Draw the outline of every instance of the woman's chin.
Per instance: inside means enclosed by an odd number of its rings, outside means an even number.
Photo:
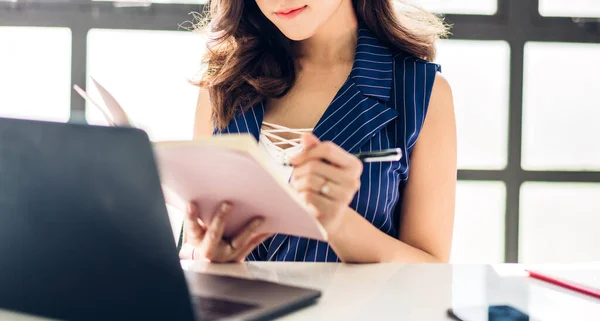
[[[310,28],[303,28],[299,27],[297,28],[293,27],[295,28],[280,28],[280,31],[289,39],[293,41],[302,41],[311,38],[316,32]]]

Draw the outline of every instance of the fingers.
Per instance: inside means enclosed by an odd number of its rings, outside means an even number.
[[[187,243],[184,243],[181,248],[179,252],[179,258],[182,260],[188,260],[192,259],[192,256],[191,255],[194,248],[193,246]]]
[[[304,151],[290,160],[290,163],[295,166],[301,165],[310,160],[326,160],[336,166],[346,168],[358,168],[359,166],[362,172],[362,163],[354,156],[350,154],[337,145],[331,142],[324,142],[318,144],[312,148]]]
[[[235,262],[239,262],[244,261],[247,256],[261,243],[263,242],[271,236],[270,234],[260,234],[253,236],[247,244],[241,249],[239,249],[233,261]]]
[[[264,220],[263,218],[255,218],[248,223],[244,228],[231,242],[231,245],[235,250],[245,247],[247,243],[251,240],[252,236],[255,235],[259,227],[263,224]]]
[[[311,149],[316,146],[320,143],[320,141],[314,134],[310,133],[306,133],[302,135],[301,140],[303,150],[307,151],[307,150]]]
[[[205,253],[207,257],[214,257],[215,251],[217,251],[219,245],[221,241],[224,231],[227,218],[231,211],[231,205],[225,201],[221,205],[216,215],[212,219],[206,231],[204,239],[202,243]]]
[[[325,197],[334,200],[341,200],[346,201],[346,197],[343,189],[339,185],[320,176],[311,175],[301,176],[298,180],[293,180],[293,185],[296,190],[301,193],[304,192],[309,192],[321,194]]]
[[[186,242],[190,242],[194,245],[198,245],[202,240],[205,233],[205,229],[200,225],[199,220],[199,211],[197,205],[191,202],[185,214],[184,218],[185,236]]]
[[[337,183],[335,184],[346,185],[352,183],[351,175],[342,169],[336,167],[325,163],[319,160],[311,160],[295,168],[292,175],[294,181],[298,180],[302,177],[307,176],[320,176],[328,180]]]
[[[335,202],[320,194],[313,192],[302,192],[301,195],[305,202],[311,206],[317,219],[322,219],[326,213],[331,213],[335,212],[336,206]]]
[[[227,203],[223,203],[206,228],[198,218],[198,208],[195,204],[191,204],[185,216],[185,227],[189,237],[182,247],[179,254],[181,259],[206,260],[213,262],[236,262],[245,259],[248,254],[262,242],[271,236],[268,234],[257,234],[256,232],[263,223],[265,218],[257,217],[250,221],[238,235],[230,243],[222,239],[227,221],[232,209],[231,204]]]

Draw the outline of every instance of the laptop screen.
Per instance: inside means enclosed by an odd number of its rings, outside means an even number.
[[[193,314],[190,299],[167,214],[150,143],[146,134],[135,129],[100,127],[9,119],[0,119],[0,285],[0,308],[60,319],[93,320],[125,319],[130,320],[193,320]]]

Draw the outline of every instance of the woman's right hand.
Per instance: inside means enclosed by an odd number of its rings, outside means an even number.
[[[209,225],[207,226],[199,219],[199,210],[197,204],[191,203],[185,215],[184,224],[184,238],[182,247],[180,251],[180,258],[190,260],[201,260],[219,263],[241,262],[262,242],[271,235],[255,233],[264,221],[260,216],[253,219],[234,237],[230,240],[223,239],[223,235],[227,219],[231,212],[231,205],[228,203],[222,203],[218,211],[214,216]]]

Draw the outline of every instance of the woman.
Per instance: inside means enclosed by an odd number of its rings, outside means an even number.
[[[259,140],[259,144],[272,158],[273,164],[307,202],[327,232],[327,243],[284,235],[260,235],[254,232],[262,222],[258,216],[235,239],[222,239],[223,227],[233,204],[224,203],[208,226],[199,221],[197,206],[192,204],[186,216],[184,244],[180,256],[185,259],[201,259],[216,262],[237,262],[242,260],[351,262],[356,263],[392,262],[448,262],[450,253],[453,225],[456,176],[456,138],[452,96],[449,84],[439,73],[439,66],[430,62],[435,56],[434,41],[445,33],[444,25],[434,16],[418,10],[403,10],[404,14],[396,15],[393,0],[212,0],[209,30],[212,36],[206,60],[207,69],[199,83],[201,89],[196,117],[195,132],[197,136],[226,133],[251,133]],[[352,153],[400,147],[405,155],[400,161],[362,164]],[[288,159],[294,168],[280,165]]]

